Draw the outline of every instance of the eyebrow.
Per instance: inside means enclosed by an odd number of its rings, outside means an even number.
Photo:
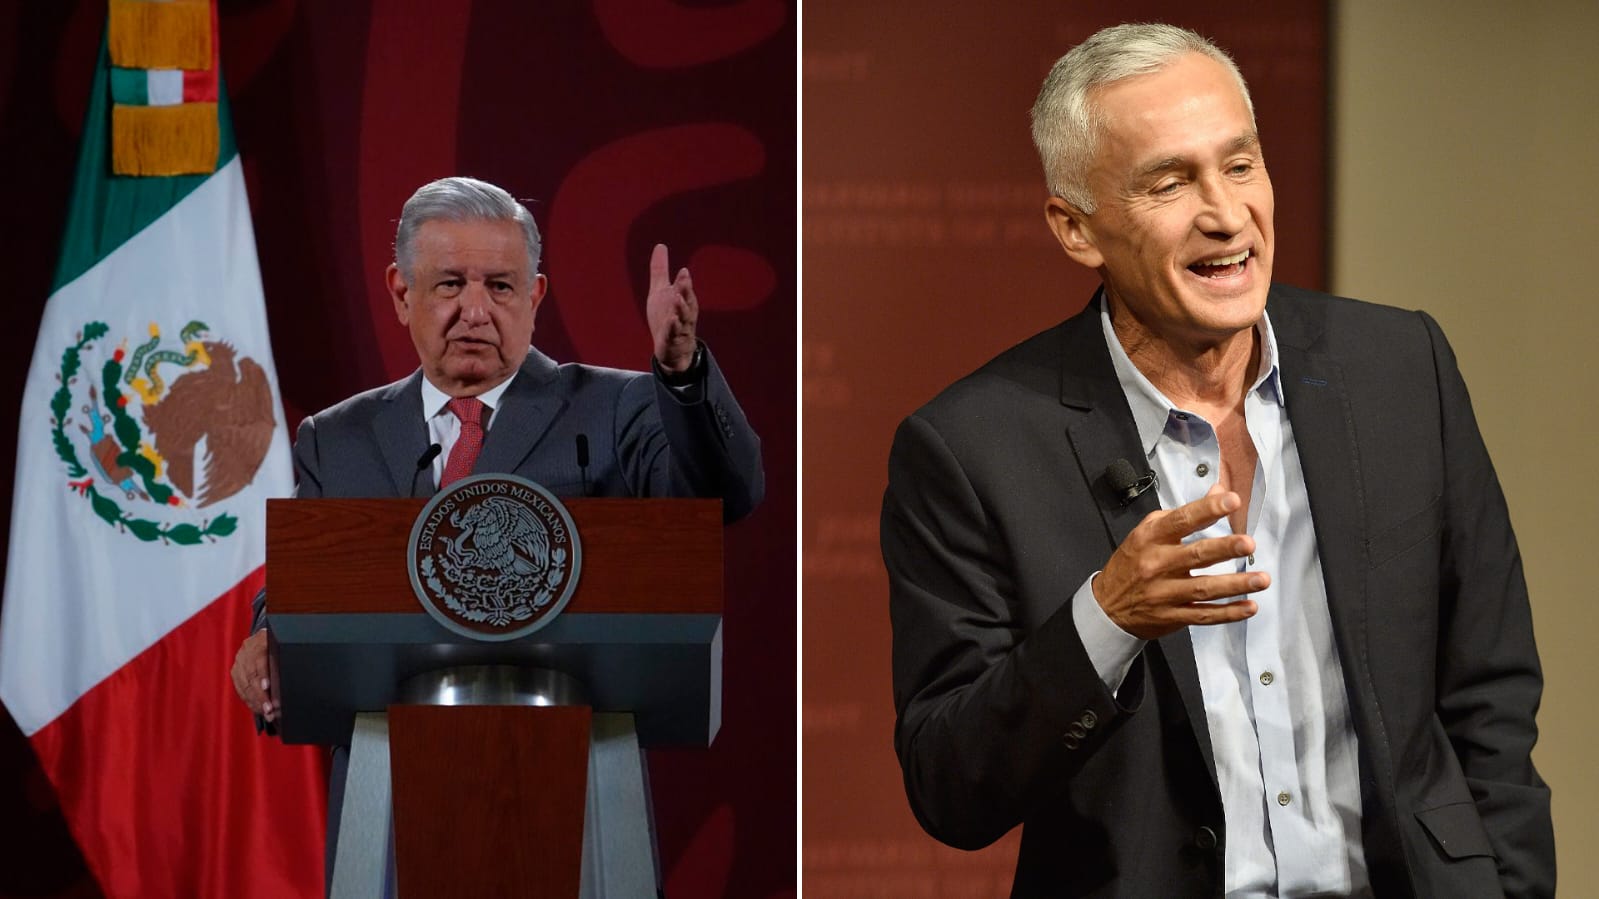
[[[484,280],[513,280],[517,273],[513,270],[488,272],[484,274]],[[465,270],[453,268],[440,269],[439,275],[455,278],[465,278],[467,274]]]
[[[1136,178],[1143,179],[1175,169],[1181,168],[1188,164],[1188,158],[1174,155],[1157,160],[1141,168],[1136,174]],[[1238,135],[1223,148],[1222,156],[1230,156],[1243,151],[1258,150],[1259,144],[1258,132],[1251,131]]]

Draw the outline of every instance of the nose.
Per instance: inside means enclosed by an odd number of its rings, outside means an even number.
[[[489,321],[488,306],[490,299],[487,286],[480,282],[468,281],[459,297],[460,317],[462,321],[470,325],[483,323]]]
[[[1196,226],[1208,235],[1225,239],[1237,234],[1246,227],[1250,214],[1238,188],[1227,179],[1219,175],[1214,175],[1200,183],[1201,206],[1196,219]]]

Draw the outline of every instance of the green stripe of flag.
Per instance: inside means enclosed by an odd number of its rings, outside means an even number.
[[[77,278],[182,200],[211,175],[190,175],[166,177],[119,176],[111,174],[110,143],[112,94],[115,88],[106,41],[103,37],[80,147],[80,153],[52,293]],[[216,165],[219,170],[238,153],[231,125],[231,110],[222,76],[218,71],[219,152]],[[123,70],[144,76],[143,70]]]
[[[147,69],[134,69],[112,66],[110,70],[110,84],[112,100],[115,104],[140,106],[149,104]]]

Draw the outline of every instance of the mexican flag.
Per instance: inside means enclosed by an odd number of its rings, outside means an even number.
[[[101,49],[54,286],[46,305],[21,405],[9,552],[0,617],[0,699],[28,738],[56,790],[68,824],[106,896],[116,897],[269,897],[322,894],[325,766],[320,752],[259,736],[228,678],[235,652],[250,629],[250,601],[264,583],[265,498],[291,494],[292,476],[244,181],[216,63],[215,9],[206,0],[112,1],[107,43]]]

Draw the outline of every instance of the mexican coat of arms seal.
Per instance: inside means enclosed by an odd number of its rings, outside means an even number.
[[[192,320],[179,329],[176,345],[157,323],[150,323],[147,336],[134,341],[125,336],[113,344],[108,324],[96,321],[85,324],[74,343],[64,348],[51,401],[51,441],[67,475],[67,487],[87,500],[96,517],[141,541],[191,546],[227,537],[237,529],[237,518],[207,509],[249,487],[269,450],[275,429],[273,390],[264,368],[223,340],[210,339],[208,325]]]
[[[426,611],[448,629],[477,640],[500,641],[518,638],[547,625],[565,605],[577,583],[581,559],[581,543],[567,508],[543,487],[517,476],[500,474],[472,476],[459,481],[434,496],[419,515],[413,528],[407,556],[413,588]]]

